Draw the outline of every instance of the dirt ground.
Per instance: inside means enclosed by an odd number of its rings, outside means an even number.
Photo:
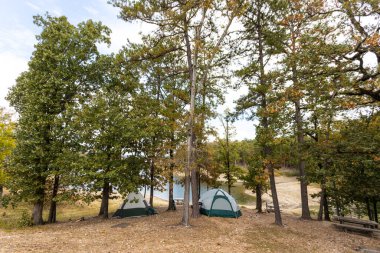
[[[159,215],[147,217],[103,220],[98,218],[87,218],[83,221],[75,221],[8,231],[0,231],[0,252],[166,252],[290,252],[355,252],[359,249],[376,249],[380,251],[380,235],[372,237],[351,233],[347,233],[336,230],[330,222],[304,221],[299,219],[300,208],[299,181],[294,177],[277,176],[276,182],[282,213],[284,228],[274,225],[274,214],[257,214],[253,209],[252,203],[242,208],[243,216],[238,219],[210,217],[203,216],[198,219],[191,219],[191,227],[185,227],[180,224],[183,209],[179,206],[177,211],[173,212],[164,211],[167,202],[155,198],[155,202],[158,207]],[[318,199],[309,198],[309,206],[315,209],[318,205]],[[312,185],[308,187],[309,194],[318,192],[319,188]],[[264,194],[263,199],[269,203],[271,202],[270,194]],[[246,193],[253,194],[247,190]]]
[[[288,214],[292,214],[297,215],[301,214],[301,206],[300,187],[300,183],[296,177],[276,176],[276,187],[280,204],[281,211]],[[319,198],[313,198],[309,195],[320,192],[320,188],[312,184],[313,185],[308,185],[309,203],[309,208],[312,210],[319,210]],[[272,198],[270,194],[270,189],[268,192],[262,195],[263,201],[272,204]],[[245,193],[249,194],[254,195],[251,190],[246,190]],[[250,208],[255,208],[254,204],[253,206],[246,206]],[[264,208],[265,204],[264,202]]]
[[[358,247],[373,248],[380,247],[380,238],[347,233],[335,230],[329,222],[303,221],[294,216],[283,213],[284,227],[279,227],[273,224],[274,220],[273,214],[258,214],[252,209],[242,208],[243,216],[238,219],[210,217],[203,216],[198,219],[191,219],[192,227],[185,227],[179,224],[183,213],[181,208],[174,212],[168,212],[161,206],[158,215],[148,217],[102,220],[97,218],[87,219],[83,221],[61,223],[53,225],[47,225],[12,231],[0,231],[0,252],[354,252]]]

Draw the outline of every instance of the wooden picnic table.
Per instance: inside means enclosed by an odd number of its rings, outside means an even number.
[[[362,225],[364,227],[376,229],[378,228],[378,223],[374,221],[367,220],[363,220],[355,218],[349,217],[338,216],[334,216],[333,219],[337,221],[339,221],[340,224],[349,223]]]
[[[174,200],[176,205],[183,205],[184,203],[184,199],[182,198],[175,198],[172,200]]]
[[[378,223],[373,221],[363,220],[355,218],[339,216],[334,216],[332,220],[340,222],[338,223],[333,223],[336,227],[344,229],[346,231],[348,230],[353,231],[369,233],[373,234],[375,232],[380,233],[380,231],[378,228]]]

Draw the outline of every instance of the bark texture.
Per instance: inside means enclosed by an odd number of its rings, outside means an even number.
[[[149,202],[151,207],[153,207],[154,188],[154,177],[155,173],[154,164],[153,160],[151,158],[150,167],[150,195]]]
[[[256,209],[258,213],[262,213],[263,212],[262,207],[262,188],[261,184],[258,184],[256,187]]]
[[[55,223],[56,221],[56,220],[57,202],[55,198],[57,197],[59,185],[59,176],[57,175],[55,175],[54,179],[52,192],[52,196],[49,213],[48,220],[47,222],[50,223]]]
[[[99,213],[99,217],[100,216],[105,219],[108,219],[109,215],[108,210],[109,202],[110,188],[110,184],[108,178],[104,179],[102,194],[102,200],[100,209]]]
[[[172,211],[176,210],[176,208],[174,200],[174,163],[172,162],[170,164],[170,172],[169,181],[169,196],[168,211]],[[173,149],[170,149],[169,153],[171,161],[174,161],[173,160],[174,156],[174,152]]]
[[[33,226],[34,225],[42,225],[44,223],[43,220],[42,214],[43,212],[43,200],[37,200],[34,204],[32,215]]]

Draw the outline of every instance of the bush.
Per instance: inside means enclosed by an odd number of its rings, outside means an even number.
[[[21,218],[19,220],[17,225],[20,227],[27,227],[32,226],[32,222],[30,216],[30,214],[25,210],[24,210],[21,215]]]

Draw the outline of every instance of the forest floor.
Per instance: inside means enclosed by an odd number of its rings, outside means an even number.
[[[9,209],[0,208],[0,252],[173,252],[323,252],[354,252],[361,248],[376,249],[380,251],[380,235],[372,237],[351,233],[347,233],[336,230],[330,222],[306,221],[299,219],[300,208],[299,183],[295,176],[277,175],[276,182],[282,213],[284,227],[275,226],[273,213],[258,214],[253,210],[255,203],[254,194],[246,189],[239,183],[232,189],[232,193],[241,204],[243,216],[235,219],[202,216],[198,219],[191,219],[191,227],[185,227],[180,224],[183,209],[180,205],[177,211],[171,212],[166,211],[167,202],[156,198],[154,203],[159,215],[147,217],[103,220],[99,218],[93,218],[99,208],[99,202],[95,202],[90,205],[69,205],[59,206],[57,215],[60,222],[56,224],[32,227],[11,229],[19,222],[21,213],[26,212],[30,214],[30,206],[22,205],[15,209]],[[313,215],[318,206],[318,199],[309,198],[309,204]],[[120,203],[120,199],[110,201],[110,210],[116,210]],[[308,188],[310,194],[319,192],[319,187],[311,184]],[[271,200],[270,194],[265,194],[262,198],[270,204]]]
[[[293,215],[283,214],[284,227],[274,226],[274,215],[266,213],[258,214],[253,210],[242,207],[243,216],[237,219],[202,216],[198,219],[192,219],[190,228],[180,225],[182,214],[181,206],[177,211],[165,211],[165,207],[158,207],[159,214],[154,216],[135,218],[115,219],[103,220],[99,218],[89,218],[82,221],[74,221],[7,231],[0,231],[0,252],[354,252],[361,247],[375,249],[380,246],[380,238],[372,237],[338,231],[332,226],[330,222],[304,221]]]

